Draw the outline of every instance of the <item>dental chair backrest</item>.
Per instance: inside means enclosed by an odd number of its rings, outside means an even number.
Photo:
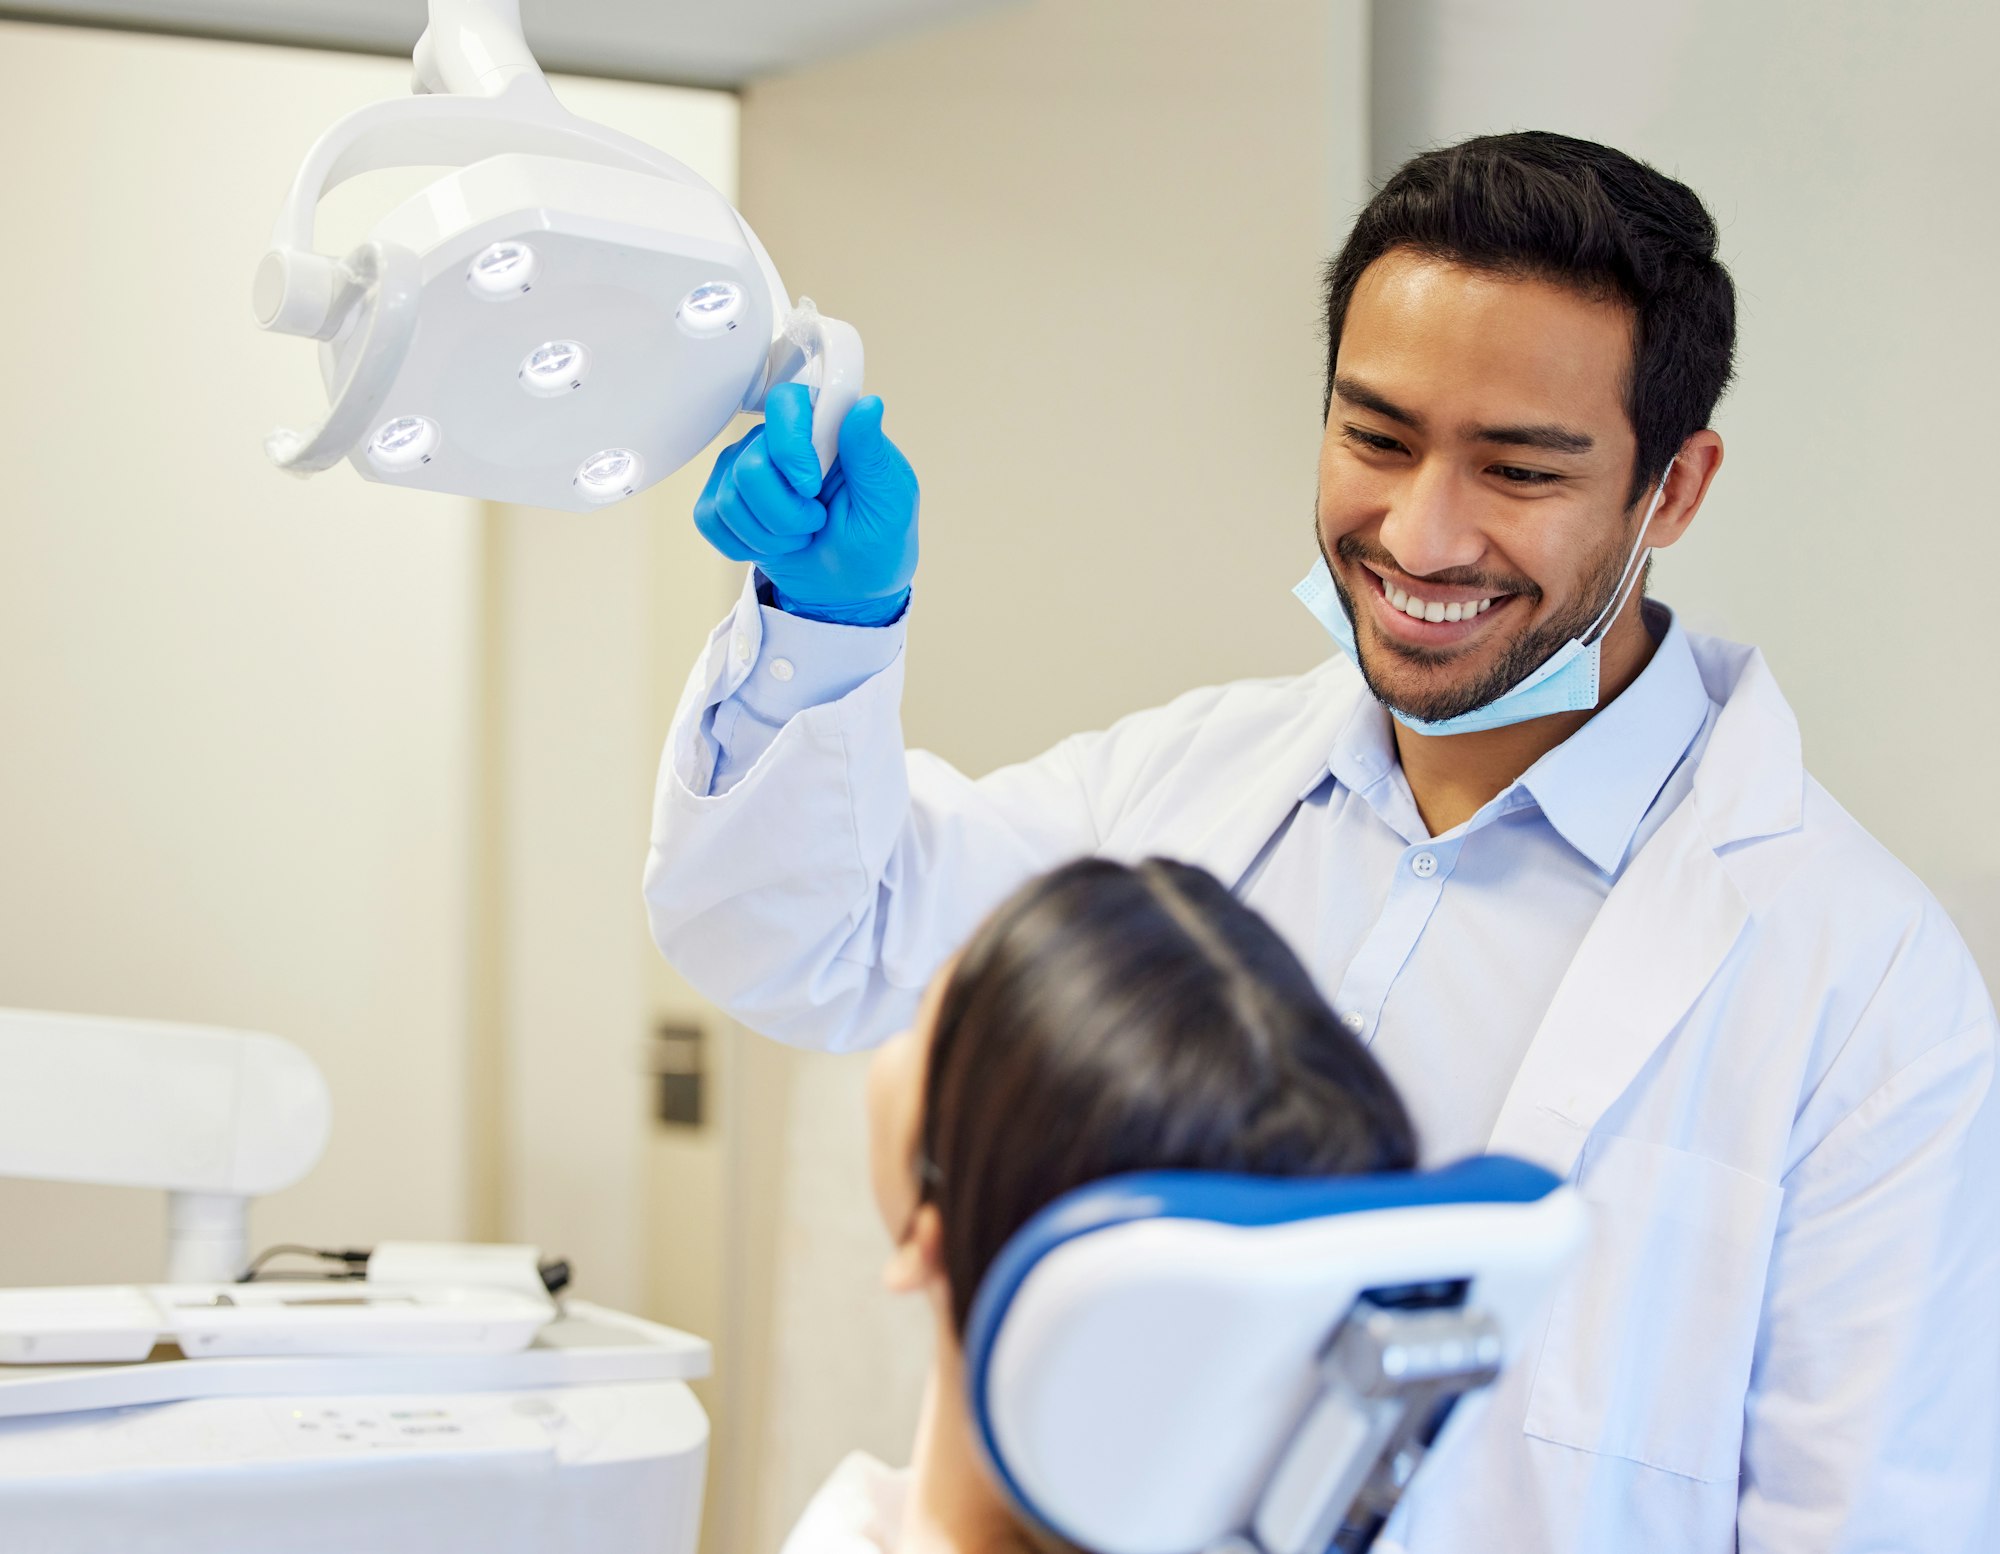
[[[1285,1179],[1168,1171],[1115,1177],[1064,1196],[1017,1233],[983,1279],[966,1334],[970,1403],[990,1462],[1020,1507],[1050,1531],[1097,1554],[1190,1554],[1219,1549],[1297,1554],[1368,1549],[1461,1395],[1488,1384],[1523,1344],[1586,1230],[1579,1198],[1540,1167],[1488,1156],[1431,1172],[1328,1179]]]
[[[167,1282],[228,1282],[241,1273],[246,1259],[248,1202],[299,1182],[317,1162],[330,1132],[330,1093],[315,1063],[295,1045],[269,1035],[130,1019],[0,1008],[0,1177],[158,1189],[169,1193]]]

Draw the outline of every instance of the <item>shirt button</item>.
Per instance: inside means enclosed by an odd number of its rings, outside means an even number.
[[[773,659],[769,666],[769,672],[772,677],[782,682],[789,682],[794,676],[794,667],[790,660],[780,657]]]
[[[749,664],[752,655],[750,646],[747,636],[739,633],[733,637],[733,650],[736,661],[740,664]]]
[[[1357,1011],[1351,1011],[1342,1016],[1342,1022],[1350,1031],[1358,1034],[1363,1028],[1365,1021],[1363,1015]]]
[[[1437,869],[1437,860],[1435,855],[1429,852],[1420,852],[1411,858],[1411,869],[1418,878],[1427,879],[1433,876]]]

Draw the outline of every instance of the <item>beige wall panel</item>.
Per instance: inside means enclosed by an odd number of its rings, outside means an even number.
[[[923,562],[911,618],[909,737],[980,771],[1203,682],[1298,669],[1320,657],[1326,638],[1285,593],[1309,567],[1321,369],[1316,272],[1359,196],[1364,163],[1360,23],[1351,6],[1276,0],[1230,9],[1190,0],[1046,0],[984,22],[753,88],[744,98],[744,203],[793,285],[861,328],[890,433],[910,453],[923,485]]]

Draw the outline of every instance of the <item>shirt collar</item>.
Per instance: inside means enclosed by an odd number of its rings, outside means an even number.
[[[1642,607],[1649,628],[1664,627],[1652,657],[1632,684],[1560,745],[1543,756],[1519,780],[1560,835],[1605,874],[1616,874],[1644,817],[1706,721],[1711,705],[1684,629],[1665,606],[1649,599]]]
[[[1325,782],[1327,774],[1370,806],[1382,820],[1406,842],[1414,845],[1429,835],[1404,778],[1387,709],[1370,694],[1356,695],[1353,706],[1338,732],[1327,765],[1300,797],[1302,802]]]
[[[1704,724],[1711,705],[1685,632],[1668,607],[1648,599],[1641,610],[1658,639],[1652,658],[1628,688],[1483,808],[1471,825],[1532,803],[1564,839],[1604,874],[1616,874],[1648,809]],[[1366,694],[1358,696],[1334,743],[1326,771],[1412,841],[1428,836],[1402,781],[1389,715],[1382,705]],[[1301,796],[1302,800],[1325,781],[1321,774]]]
[[[1336,736],[1327,769],[1343,786],[1359,794],[1400,768],[1387,710],[1369,694],[1356,695],[1351,710]],[[1311,791],[1324,782],[1323,774],[1315,778]]]

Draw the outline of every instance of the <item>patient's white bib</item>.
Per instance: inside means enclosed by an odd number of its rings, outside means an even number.
[[[909,1469],[892,1469],[866,1453],[856,1451],[844,1458],[816,1493],[782,1547],[780,1554],[888,1554],[899,1535],[912,1477]]]

